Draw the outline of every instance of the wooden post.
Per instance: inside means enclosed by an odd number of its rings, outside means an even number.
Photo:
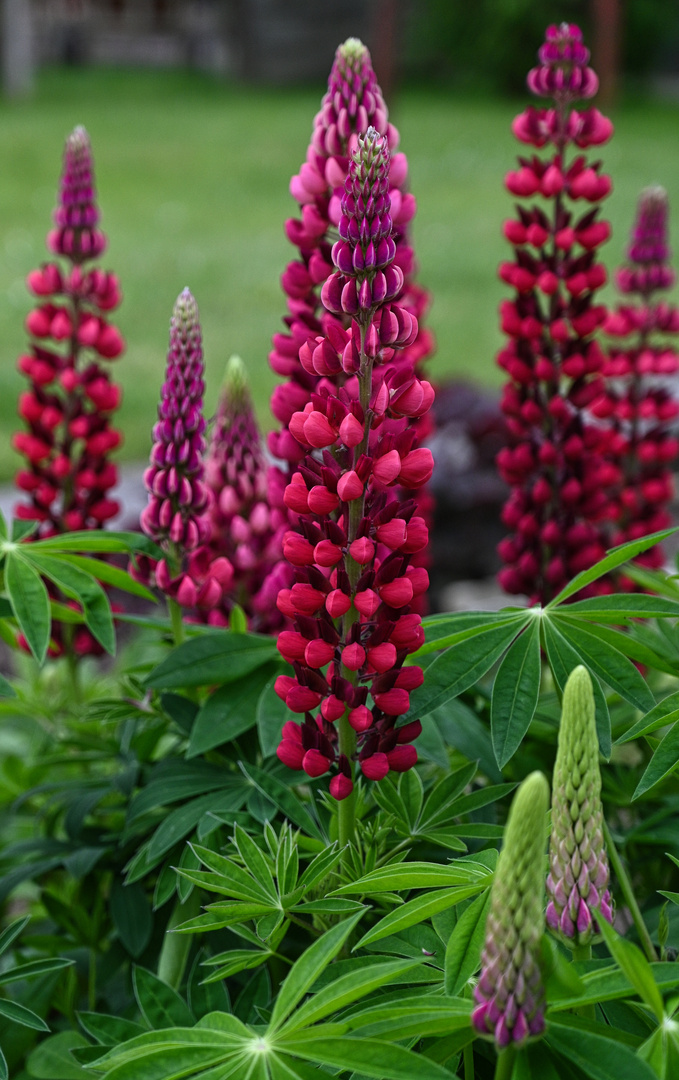
[[[3,92],[7,97],[16,98],[29,94],[33,90],[34,74],[34,43],[32,3],[28,0],[0,0],[1,5],[2,77]]]
[[[609,108],[616,98],[618,87],[621,10],[620,0],[593,0],[593,37],[592,60],[593,66],[600,79],[598,102],[602,108]]]

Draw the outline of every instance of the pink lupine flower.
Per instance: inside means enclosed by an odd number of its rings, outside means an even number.
[[[17,362],[19,370],[28,378],[31,387],[20,396],[18,411],[26,428],[13,436],[13,446],[27,460],[16,476],[16,485],[26,498],[14,508],[17,518],[37,522],[36,537],[44,537],[60,532],[100,528],[119,512],[119,504],[111,495],[119,476],[110,455],[121,443],[121,435],[111,421],[121,402],[121,389],[109,376],[109,363],[120,356],[125,346],[121,334],[109,320],[109,313],[119,305],[122,296],[116,275],[89,264],[103,252],[107,243],[99,225],[90,139],[84,128],[78,126],[66,140],[54,230],[47,235],[47,246],[57,258],[28,273],[27,286],[38,302],[25,321],[31,344]],[[53,623],[50,655],[58,655],[67,647],[75,656],[103,651],[85,627],[75,627],[65,635],[61,624]]]
[[[422,669],[403,665],[424,640],[420,615],[410,612],[412,600],[427,589],[427,570],[412,567],[412,557],[426,545],[429,534],[413,500],[400,500],[397,483],[415,491],[429,480],[433,466],[430,450],[415,447],[414,418],[425,414],[434,397],[431,387],[402,362],[401,353],[417,336],[417,319],[396,301],[403,273],[396,263],[390,200],[388,138],[371,127],[357,142],[341,200],[340,238],[332,249],[336,270],[323,286],[323,303],[333,314],[354,316],[347,329],[329,321],[327,333],[305,342],[299,356],[305,369],[321,363],[346,373],[343,387],[321,380],[305,404],[290,412],[289,430],[304,456],[285,490],[284,501],[299,523],[284,536],[284,553],[295,569],[295,583],[279,592],[278,609],[293,622],[293,630],[279,635],[278,650],[294,667],[294,676],[280,676],[275,689],[291,711],[304,715],[302,726],[286,723],[278,753],[282,762],[316,777],[333,768],[330,792],[340,800],[352,793],[355,760],[366,778],[380,780],[390,771],[408,770],[418,758],[412,742],[420,732],[419,720],[397,727],[397,719],[409,709],[409,693],[422,683]]]
[[[58,204],[54,217],[57,228],[48,235],[48,246],[62,261],[49,262],[28,274],[27,285],[40,302],[25,320],[32,345],[18,361],[19,370],[28,377],[32,387],[19,398],[19,413],[28,430],[15,434],[12,444],[28,461],[16,478],[17,486],[30,500],[17,506],[16,513],[19,518],[40,522],[38,534],[44,536],[59,531],[99,528],[120,509],[110,493],[117,483],[117,469],[108,456],[121,442],[121,433],[112,426],[112,415],[121,402],[121,389],[109,379],[108,362],[119,357],[125,347],[119,331],[108,320],[108,313],[120,304],[121,294],[116,275],[84,265],[101,254],[105,247],[105,235],[98,229],[99,212],[95,199],[92,153],[86,129],[78,126],[66,141]]]
[[[679,409],[668,381],[679,370],[676,337],[679,332],[679,310],[658,294],[674,285],[674,271],[669,264],[667,195],[662,187],[651,187],[642,192],[625,264],[616,274],[617,287],[628,299],[610,314],[603,328],[616,342],[609,349],[604,372],[607,380],[605,392],[591,404],[592,414],[608,426],[623,474],[617,493],[618,515],[610,543],[619,544],[665,528],[672,522],[667,508],[673,496],[672,467],[679,452],[679,442],[672,431]],[[639,556],[637,562],[657,568],[664,562],[660,544]]]
[[[509,593],[525,593],[534,601],[548,602],[574,574],[595,563],[606,551],[604,523],[616,513],[609,493],[621,473],[610,453],[611,435],[589,417],[587,409],[602,392],[604,356],[593,336],[606,319],[607,311],[595,296],[606,280],[605,268],[596,261],[596,250],[610,235],[608,223],[598,220],[598,203],[611,189],[610,179],[600,172],[600,161],[590,165],[583,153],[567,153],[574,146],[581,150],[609,139],[613,125],[595,109],[571,110],[573,101],[593,96],[598,84],[577,26],[550,27],[539,55],[540,65],[529,74],[528,85],[535,94],[554,97],[553,109],[528,108],[512,124],[517,138],[534,147],[550,146],[548,157],[519,157],[519,169],[506,175],[506,188],[521,199],[540,195],[548,205],[517,206],[518,217],[505,223],[504,234],[515,249],[514,261],[502,263],[499,276],[516,291],[513,299],[501,302],[501,325],[509,340],[497,360],[509,376],[502,403],[512,441],[498,456],[499,471],[512,489],[502,516],[511,533],[498,548],[506,565],[498,577]],[[602,580],[590,590],[611,589],[610,583]]]
[[[220,603],[223,591],[231,586],[233,570],[228,558],[213,559],[204,546],[211,532],[207,516],[208,492],[204,482],[205,421],[203,415],[203,395],[204,391],[202,338],[196,301],[187,287],[177,298],[170,324],[170,339],[165,379],[162,389],[149,466],[143,477],[150,499],[140,518],[142,530],[165,550],[165,557],[153,565],[142,557],[134,573],[147,580],[154,572],[156,585],[181,607],[213,609]]]
[[[281,564],[283,557],[282,539],[288,516],[268,503],[267,465],[247,386],[244,365],[238,357],[231,357],[205,459],[205,483],[212,496],[208,512],[210,533],[203,551],[213,559],[227,558],[234,570],[230,587],[222,593],[219,603],[205,614],[206,621],[214,625],[226,625],[234,601],[242,607],[253,630],[270,633],[280,629],[285,621],[275,603],[280,588],[291,583],[289,568]]]
[[[358,139],[371,126],[386,138],[392,154],[389,176],[392,229],[390,242],[395,248],[389,276],[399,282],[398,299],[401,320],[413,320],[418,332],[400,349],[400,361],[404,372],[410,372],[433,352],[433,337],[420,323],[428,305],[428,294],[413,281],[416,266],[408,228],[416,210],[415,198],[407,190],[407,159],[404,153],[395,153],[400,138],[389,117],[366,47],[353,37],[338,48],[321,108],[315,119],[311,141],[304,164],[291,182],[289,190],[300,206],[300,217],[286,222],[286,235],[300,252],[281,277],[288,302],[285,331],[275,335],[269,359],[274,371],[289,381],[273,391],[272,410],[281,427],[268,436],[271,454],[285,463],[282,469],[272,469],[270,480],[270,502],[283,508],[283,492],[305,452],[290,427],[292,417],[307,406],[320,385],[341,388],[353,372],[350,356],[338,357],[345,350],[351,317],[357,313],[335,302],[322,291],[326,279],[333,275],[332,241],[340,221],[342,192],[351,154],[355,151]],[[425,518],[431,515],[431,497],[419,490],[418,503]],[[428,418],[423,408],[418,426],[418,441],[422,443],[429,431]],[[322,421],[314,421],[317,439],[329,434]],[[385,273],[378,270],[378,289]],[[394,338],[403,336],[400,327]]]

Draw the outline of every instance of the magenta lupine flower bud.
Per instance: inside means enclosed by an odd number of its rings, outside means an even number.
[[[546,29],[545,40],[538,53],[540,64],[529,72],[527,82],[531,91],[537,95],[554,98],[559,103],[594,97],[598,88],[598,79],[595,73],[588,65],[590,54],[582,42],[582,32],[576,25],[564,23],[550,26]]]
[[[351,797],[355,765],[370,781],[413,767],[418,757],[411,743],[420,733],[419,721],[398,726],[398,719],[410,709],[409,691],[422,684],[422,669],[403,665],[424,641],[420,615],[410,610],[414,598],[423,594],[429,580],[425,569],[410,564],[427,543],[427,527],[413,500],[402,501],[397,484],[418,491],[431,475],[431,452],[415,445],[414,416],[424,415],[431,402],[430,387],[408,368],[404,379],[397,305],[385,297],[359,306],[350,328],[316,336],[299,355],[307,367],[321,362],[332,370],[332,356],[350,356],[356,374],[336,388],[325,380],[311,393],[309,401],[290,415],[289,432],[306,454],[284,490],[283,504],[296,515],[296,525],[285,533],[284,553],[294,569],[295,583],[280,590],[277,609],[293,621],[294,630],[279,634],[278,650],[293,666],[295,676],[278,679],[275,690],[291,710],[305,715],[300,742],[285,728],[279,759],[316,777],[331,769],[330,793],[339,799]],[[358,138],[345,189],[345,216],[336,257],[351,269],[341,278],[358,286],[356,297],[382,270],[387,276],[396,257],[388,200],[390,159],[385,139],[374,128]],[[397,326],[388,348],[380,347],[380,335],[392,312]],[[355,267],[374,260],[373,270]]]
[[[275,334],[269,363],[288,383],[274,392],[271,409],[282,427],[268,436],[271,455],[285,463],[280,469],[271,469],[269,497],[272,505],[297,512],[284,501],[284,494],[305,452],[292,429],[319,386],[340,388],[357,370],[358,348],[349,333],[352,316],[360,313],[359,301],[382,306],[389,295],[398,301],[398,309],[383,308],[384,324],[373,328],[372,350],[399,348],[401,365],[410,372],[433,352],[433,338],[421,323],[429,301],[426,292],[414,283],[415,261],[408,233],[416,202],[407,189],[407,161],[404,153],[392,153],[386,199],[393,229],[388,237],[361,247],[361,281],[336,275],[332,259],[332,242],[342,214],[342,195],[351,157],[359,139],[372,127],[392,152],[398,146],[398,132],[388,121],[388,114],[365,45],[351,38],[338,48],[321,109],[315,118],[311,144],[299,173],[289,187],[300,208],[300,217],[286,222],[286,235],[298,249],[298,258],[288,266],[281,280],[289,302],[285,333]],[[345,446],[357,445],[361,438],[362,418],[352,415],[345,418],[341,436]],[[431,515],[431,499],[421,490],[417,496],[423,516]],[[396,255],[388,270],[377,264],[394,244]],[[423,441],[429,432],[425,420],[420,420],[418,440]],[[427,556],[423,550],[417,557],[420,562]]]
[[[571,143],[581,147],[605,141],[613,127],[595,111],[569,112],[569,104],[594,92],[596,78],[587,65],[588,55],[576,26],[550,27],[540,55],[541,65],[528,78],[533,91],[555,97],[555,109],[529,109],[513,123],[517,137],[536,146],[550,146],[547,157],[519,158],[519,171],[508,174],[505,186],[521,199],[541,195],[541,203],[518,207],[518,219],[505,223],[504,233],[514,248],[514,261],[502,263],[499,275],[516,293],[500,305],[501,325],[510,340],[497,357],[509,377],[502,401],[511,443],[498,454],[499,472],[512,490],[502,516],[511,533],[498,548],[505,565],[498,578],[507,592],[528,594],[532,602],[547,602],[576,574],[602,557],[608,545],[606,523],[616,513],[612,490],[621,477],[609,432],[590,416],[589,407],[602,395],[605,358],[593,335],[607,318],[606,308],[595,299],[606,278],[604,267],[596,261],[596,249],[609,237],[609,225],[597,220],[599,202],[610,190],[610,181],[581,154],[567,160],[564,153]],[[590,593],[611,590],[611,583],[603,579],[588,588]],[[581,199],[590,205],[582,213]]]
[[[155,582],[161,589],[184,606],[192,607],[198,602],[200,589],[191,574],[186,574],[185,557],[197,551],[209,537],[210,528],[206,515],[208,496],[204,481],[203,453],[205,448],[203,406],[204,389],[202,339],[197,304],[187,287],[177,299],[170,322],[170,339],[165,378],[162,388],[157,421],[154,427],[150,464],[143,477],[150,499],[140,518],[142,530],[165,549],[168,557],[155,567]],[[206,591],[211,600],[216,591],[210,582]]]
[[[604,841],[598,742],[595,719],[595,705],[591,680],[586,668],[579,666],[570,674],[564,690],[562,714],[552,788],[552,829],[550,843],[550,870],[546,885],[549,900],[546,913],[547,924],[565,943],[573,947],[590,943],[597,933],[596,912],[599,907],[605,919],[612,923],[612,907],[609,886],[609,865]]]
[[[55,221],[58,228],[48,235],[47,245],[61,260],[48,262],[27,275],[27,285],[39,304],[26,318],[26,328],[32,340],[28,351],[18,359],[18,368],[30,381],[30,389],[20,396],[18,411],[27,428],[13,436],[13,447],[26,457],[27,465],[17,473],[16,485],[28,498],[14,509],[17,517],[38,522],[36,536],[43,537],[64,531],[99,528],[118,513],[119,503],[110,495],[117,482],[117,468],[108,458],[121,442],[121,433],[112,426],[112,418],[121,401],[121,389],[109,378],[108,363],[120,356],[125,345],[118,329],[108,321],[109,314],[122,300],[117,276],[95,267],[86,270],[83,265],[105,249],[105,235],[98,229],[99,213],[95,198],[92,152],[87,132],[79,126],[67,139]],[[102,650],[84,627],[76,630],[72,646],[77,655]],[[55,625],[52,635],[57,652],[63,648],[61,628]]]
[[[532,1036],[539,1036],[544,1030],[545,993],[540,965],[540,946],[543,930],[544,858],[549,788],[543,773],[533,772],[521,785],[513,799],[491,892],[491,905],[486,924],[485,942],[481,959],[481,973],[473,994],[477,1005],[472,1014],[472,1024],[481,1035],[492,1036],[499,1050],[511,1045],[519,1046]]]
[[[607,377],[605,392],[592,402],[591,411],[608,429],[622,472],[616,493],[618,511],[610,543],[619,544],[665,528],[672,523],[668,509],[674,495],[673,466],[679,453],[679,442],[674,434],[679,407],[668,381],[679,369],[676,336],[679,332],[679,309],[657,294],[673,286],[675,275],[669,262],[667,193],[659,186],[642,191],[628,251],[628,262],[616,273],[616,283],[627,299],[608,318],[603,329],[614,339],[608,351],[604,373]],[[659,544],[636,558],[635,562],[657,568],[664,564],[664,552]],[[635,588],[633,581],[623,579],[624,588]]]

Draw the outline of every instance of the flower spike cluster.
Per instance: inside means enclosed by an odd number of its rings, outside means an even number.
[[[157,421],[153,430],[154,442],[144,480],[149,496],[148,506],[142,511],[140,522],[144,532],[163,547],[167,555],[154,566],[156,585],[183,607],[213,608],[221,600],[222,592],[232,584],[233,568],[227,558],[206,559],[203,548],[210,531],[206,513],[208,494],[204,481],[203,454],[205,450],[203,404],[204,392],[202,338],[196,301],[187,287],[178,297],[172,315],[165,381],[162,387]],[[137,575],[149,578],[151,566],[148,560],[140,559]]]
[[[606,308],[595,299],[606,280],[605,268],[597,260],[597,250],[610,234],[609,223],[598,219],[599,203],[611,190],[611,180],[600,171],[600,162],[589,163],[582,151],[607,141],[613,125],[593,107],[579,111],[569,108],[578,98],[590,98],[598,86],[577,26],[549,27],[538,65],[529,75],[529,86],[537,95],[554,97],[554,108],[528,108],[514,120],[513,131],[519,140],[536,148],[549,147],[547,156],[520,157],[518,170],[506,175],[507,190],[521,199],[538,197],[541,201],[519,206],[517,219],[506,221],[503,232],[514,248],[514,261],[502,263],[499,276],[515,290],[514,298],[501,303],[501,325],[509,340],[497,359],[510,378],[501,401],[512,443],[497,456],[500,473],[512,489],[502,517],[511,532],[498,549],[505,565],[498,578],[507,592],[528,594],[532,601],[547,602],[578,572],[592,565],[605,553],[604,522],[616,514],[609,492],[621,474],[613,459],[607,457],[611,435],[590,419],[587,409],[602,392],[603,354],[593,336],[606,318]],[[610,589],[610,582],[600,582],[591,589]]]
[[[253,411],[243,363],[236,355],[229,362],[205,459],[205,482],[211,497],[208,513],[210,535],[201,553],[207,564],[225,556],[233,566],[234,574],[230,590],[222,593],[218,603],[205,614],[206,621],[213,625],[226,625],[234,602],[243,607],[253,631],[274,632],[282,627],[284,620],[276,606],[278,591],[290,582],[290,570],[282,562],[282,538],[287,522],[282,511],[268,505],[267,469],[260,434]]]
[[[668,382],[679,370],[676,336],[679,332],[679,309],[658,295],[673,286],[676,275],[669,264],[667,195],[662,187],[651,187],[642,191],[625,265],[618,270],[615,283],[627,299],[608,318],[603,328],[615,341],[608,354],[604,373],[607,377],[606,392],[592,403],[592,414],[609,426],[623,474],[617,494],[618,515],[611,543],[619,544],[665,528],[672,522],[667,507],[673,496],[672,468],[679,452],[679,442],[671,431],[679,411],[679,406]],[[639,556],[637,562],[659,568],[664,560],[660,544]]]
[[[27,460],[15,479],[18,487],[30,500],[17,506],[17,517],[39,522],[38,534],[44,536],[56,532],[100,527],[117,513],[120,506],[110,495],[117,482],[117,469],[108,457],[122,439],[110,421],[121,400],[121,388],[111,380],[107,364],[121,355],[125,344],[117,328],[109,322],[109,313],[119,305],[122,296],[116,275],[87,265],[105,250],[105,237],[98,227],[99,213],[95,198],[91,143],[84,128],[79,127],[67,138],[54,229],[48,234],[47,245],[58,258],[29,273],[26,284],[39,302],[25,322],[32,344],[18,362],[19,370],[29,378],[31,388],[20,396],[19,411],[27,429],[14,435],[13,445]]]
[[[540,945],[543,931],[544,857],[549,788],[543,773],[534,772],[524,780],[513,799],[505,831],[503,845],[493,882],[481,961],[481,974],[473,995],[477,1004],[472,1014],[472,1024],[480,1034],[493,1037],[499,1050],[511,1045],[519,1046],[532,1036],[539,1036],[544,1029],[545,994],[540,966]]]
[[[283,507],[283,491],[305,451],[289,428],[292,416],[309,404],[321,381],[338,389],[347,381],[347,370],[332,355],[344,351],[353,310],[328,305],[321,289],[334,270],[332,248],[342,211],[341,198],[351,154],[356,150],[357,140],[372,127],[385,138],[392,153],[389,183],[391,234],[387,246],[390,250],[390,296],[397,280],[400,309],[411,316],[418,331],[401,351],[402,364],[411,368],[432,353],[433,337],[420,323],[428,303],[427,293],[414,283],[415,260],[407,229],[416,209],[415,199],[407,190],[407,159],[404,153],[395,153],[399,134],[390,122],[367,48],[358,39],[351,38],[338,48],[320,111],[316,117],[306,160],[289,186],[300,207],[301,216],[286,223],[287,238],[298,248],[298,257],[287,266],[281,281],[288,300],[286,331],[275,335],[269,359],[274,371],[288,380],[274,391],[271,408],[281,428],[269,435],[269,448],[274,457],[286,463],[283,469],[271,471],[270,501]],[[310,349],[314,359],[300,360],[300,349]],[[374,302],[382,304],[387,292],[380,298],[379,287]],[[329,335],[330,345],[318,348]]]
[[[293,712],[305,715],[302,725],[286,722],[277,755],[286,764],[316,777],[335,767],[329,790],[338,800],[352,794],[355,760],[366,778],[380,780],[390,771],[408,770],[418,758],[412,743],[422,729],[419,720],[397,727],[397,718],[409,710],[409,692],[423,683],[421,668],[403,664],[424,640],[420,617],[410,605],[428,586],[427,570],[412,565],[412,556],[427,546],[428,530],[413,501],[399,500],[396,485],[414,491],[430,480],[433,464],[430,450],[415,446],[414,418],[425,414],[433,399],[433,389],[400,362],[400,352],[417,336],[417,319],[393,300],[403,272],[395,265],[389,190],[389,140],[370,127],[351,160],[341,202],[340,239],[332,250],[337,270],[323,288],[324,302],[332,312],[353,316],[348,331],[331,321],[327,333],[299,349],[303,369],[341,371],[347,376],[342,388],[321,376],[309,402],[290,416],[289,431],[305,456],[284,492],[285,506],[298,517],[298,525],[284,536],[284,556],[295,569],[295,583],[279,593],[278,608],[293,621],[294,629],[279,634],[278,650],[294,667],[294,676],[280,676],[275,690]]]
[[[591,680],[586,668],[579,666],[572,671],[565,686],[552,793],[552,829],[550,841],[550,871],[546,883],[549,900],[546,913],[546,921],[551,930],[572,948],[590,943],[597,932],[596,909],[600,909],[607,921],[612,922],[612,906],[609,888],[609,865],[604,841],[598,742],[595,720],[595,705]]]

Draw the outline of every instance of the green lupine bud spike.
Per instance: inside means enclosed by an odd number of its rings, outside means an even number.
[[[472,1023],[481,1034],[493,1036],[499,1048],[523,1043],[527,1038],[541,1034],[544,1029],[544,990],[539,962],[543,923],[544,877],[544,855],[546,843],[546,818],[549,800],[549,786],[543,774],[535,771],[525,779],[514,796],[505,830],[504,841],[493,883],[479,981],[474,992],[477,1006],[472,1015]]]
[[[552,790],[552,829],[550,841],[550,870],[546,884],[549,901],[546,913],[547,924],[554,933],[572,947],[588,944],[598,932],[595,919],[596,908],[611,923],[612,917],[608,859],[604,841],[598,742],[595,719],[595,703],[590,675],[584,666],[579,666],[571,672],[565,687]]]

